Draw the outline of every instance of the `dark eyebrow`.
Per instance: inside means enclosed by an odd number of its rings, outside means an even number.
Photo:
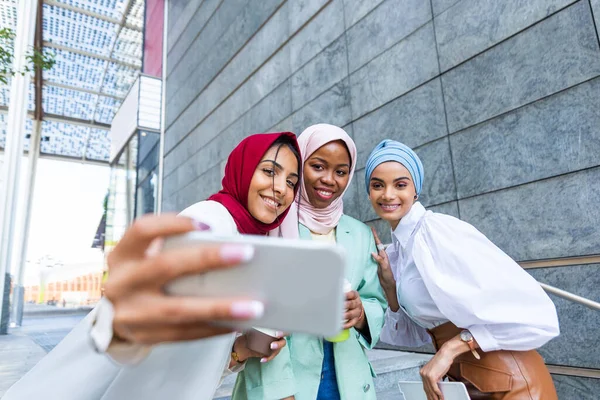
[[[266,162],[270,163],[275,167],[280,170],[284,170],[284,169],[281,164],[280,164],[273,160],[265,159],[260,162],[261,164]],[[290,173],[289,175],[299,178],[299,175],[296,173]]]
[[[265,159],[264,159],[259,163],[263,164],[261,163],[267,162],[273,164],[273,166],[274,166],[279,169],[283,169],[283,168],[280,164],[273,160]]]
[[[405,180],[410,180],[410,178],[408,177],[401,177],[394,179],[394,183],[398,181]],[[371,181],[377,181],[383,183],[385,182],[382,179],[374,177],[373,178],[372,176]]]
[[[326,164],[329,164],[326,160],[319,157],[311,157],[311,159],[314,159],[322,162]],[[348,164],[339,164],[338,167],[344,167],[344,166],[349,168],[352,167]]]

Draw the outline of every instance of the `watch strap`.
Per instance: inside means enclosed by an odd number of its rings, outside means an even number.
[[[236,362],[238,363],[242,363],[242,361],[240,361],[238,353],[232,350],[231,355],[232,359]]]
[[[482,359],[481,358],[476,349],[474,339],[472,335],[469,331],[467,331],[470,337],[470,340],[463,340],[461,335],[461,340],[467,344],[470,350],[474,357],[478,360]]]

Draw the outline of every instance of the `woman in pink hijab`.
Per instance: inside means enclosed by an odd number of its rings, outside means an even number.
[[[318,124],[309,127],[297,138],[303,159],[303,171],[298,195],[288,215],[278,230],[272,231],[270,235],[336,243],[345,248],[347,257],[346,279],[350,290],[346,295],[346,306],[344,331],[335,338],[325,338],[302,334],[292,334],[288,339],[288,346],[284,347],[276,358],[267,364],[249,361],[243,371],[239,372],[232,399],[291,399],[301,400],[342,399],[376,399],[372,371],[365,352],[377,343],[383,323],[384,312],[387,306],[378,279],[376,265],[370,254],[377,251],[371,231],[364,223],[343,214],[343,195],[351,181],[356,165],[356,147],[353,141],[343,129],[329,124]]]

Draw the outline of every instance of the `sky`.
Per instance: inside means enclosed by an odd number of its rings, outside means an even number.
[[[101,166],[40,158],[38,162],[28,243],[28,265],[26,273],[25,284],[29,281],[39,279],[36,261],[42,257],[48,255],[64,264],[83,263],[97,264],[99,271],[102,267],[103,258],[100,250],[90,248],[103,212],[103,200],[108,188],[110,171],[108,166]],[[24,156],[21,168],[23,179],[20,185],[22,192],[25,187],[24,177],[28,162]],[[19,202],[20,207],[24,209],[24,196]],[[23,229],[18,229],[18,236]],[[19,228],[23,225],[18,223]]]

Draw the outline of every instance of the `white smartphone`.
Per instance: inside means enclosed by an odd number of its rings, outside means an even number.
[[[470,398],[464,384],[460,382],[439,382],[438,384],[444,396],[444,400],[469,400]],[[400,381],[398,385],[400,392],[404,397],[404,400],[427,400],[427,396],[423,388],[423,383],[420,381]]]
[[[262,300],[265,304],[265,312],[262,318],[250,321],[234,321],[225,324],[239,330],[243,330],[253,327],[269,328],[289,333],[307,333],[326,337],[335,335],[341,331],[345,298],[343,290],[345,266],[345,254],[341,247],[321,242],[246,235],[227,237],[219,237],[209,232],[192,232],[187,234],[165,238],[164,250],[191,246],[232,243],[249,244],[254,246],[255,252],[253,259],[249,262],[226,270],[216,270],[201,274],[183,277],[173,281],[166,286],[166,292],[171,295],[213,297],[224,297],[239,296]]]

